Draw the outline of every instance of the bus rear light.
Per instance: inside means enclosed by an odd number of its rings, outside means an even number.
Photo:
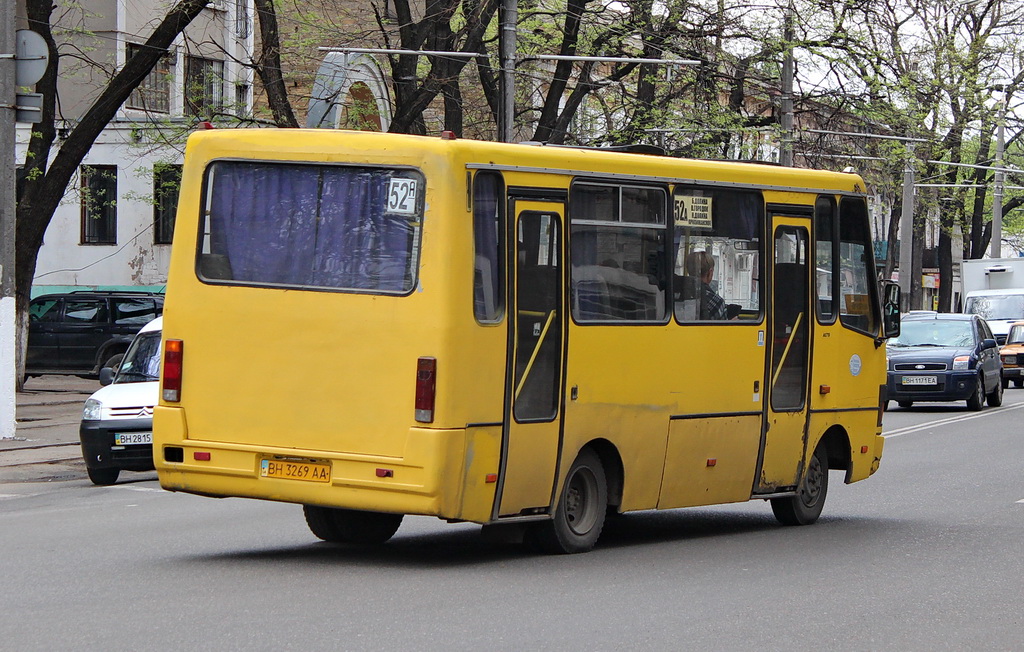
[[[436,359],[432,357],[420,357],[417,363],[415,394],[415,420],[422,423],[432,423],[434,418],[434,411],[436,387]]]
[[[195,451],[193,455],[195,461],[211,461],[211,453],[207,451]]]
[[[182,381],[183,340],[169,339],[164,342],[163,387],[162,396],[165,401],[172,402],[180,401]]]

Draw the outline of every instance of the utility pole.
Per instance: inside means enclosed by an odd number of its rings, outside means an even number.
[[[15,0],[0,0],[0,439],[13,439],[16,435],[16,353],[15,238],[16,187],[14,166],[15,154],[16,101],[16,57]]]
[[[907,144],[907,155],[905,163],[899,235],[899,283],[901,290],[902,305],[901,310],[905,312],[912,309],[911,300],[913,269],[913,226],[915,167],[914,162],[914,142],[910,141]]]
[[[793,124],[793,86],[794,68],[793,47],[792,43],[794,35],[793,27],[794,17],[794,9],[791,2],[785,12],[783,37],[785,44],[782,73],[781,88],[780,120],[782,132],[779,163],[783,166],[792,166],[794,137]]]
[[[512,142],[514,125],[514,78],[516,63],[516,32],[518,20],[517,0],[503,0],[500,15],[499,40],[499,49],[501,66],[500,89],[499,132],[499,142]]]
[[[996,151],[993,198],[993,214],[992,231],[990,252],[992,258],[1001,258],[1002,209],[1005,174],[1003,170],[1003,162],[1005,142],[1004,129],[1005,125],[1006,99],[1000,110],[997,126],[996,143]]]

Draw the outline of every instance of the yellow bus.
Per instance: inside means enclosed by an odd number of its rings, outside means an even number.
[[[876,281],[864,184],[857,175],[752,164],[685,160],[646,154],[376,133],[315,130],[215,130],[194,134],[188,142],[166,295],[161,400],[155,415],[154,458],[164,489],[218,497],[245,497],[301,504],[313,535],[331,542],[383,543],[395,533],[404,515],[426,515],[519,533],[531,547],[558,553],[592,549],[608,514],[765,499],[783,524],[815,522],[825,499],[829,469],[843,470],[847,483],[865,479],[879,467],[885,380],[884,340],[898,328],[898,309]]]

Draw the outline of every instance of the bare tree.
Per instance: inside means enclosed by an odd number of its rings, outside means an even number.
[[[55,155],[50,159],[56,138],[57,82],[61,61],[53,35],[51,20],[54,6],[49,0],[26,0],[28,22],[46,41],[50,57],[46,72],[36,87],[44,97],[40,123],[33,129],[24,166],[24,180],[19,194],[16,215],[16,289],[18,378],[20,385],[24,368],[24,351],[27,340],[28,308],[38,254],[43,242],[43,236],[73,176],[98,136],[130,95],[143,81],[176,38],[207,5],[210,0],[181,0],[170,9],[145,42],[105,86],[61,144]]]

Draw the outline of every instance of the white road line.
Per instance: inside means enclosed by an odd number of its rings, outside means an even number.
[[[133,491],[142,492],[169,493],[160,488],[143,487],[124,485],[112,485],[110,488]]]
[[[892,438],[925,430],[936,427],[983,417],[1000,411],[1013,410],[1024,408],[1024,403],[1018,403],[1011,406],[1004,406],[997,408],[988,408],[981,412],[945,418],[925,423],[898,429],[890,432],[883,432],[884,438]]]
[[[1024,499],[1016,501],[1018,505],[1019,504],[1024,504]]]

